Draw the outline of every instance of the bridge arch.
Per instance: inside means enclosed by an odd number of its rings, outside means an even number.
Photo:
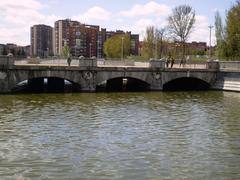
[[[121,77],[116,77],[105,80],[97,84],[97,88],[96,86],[97,91],[149,91],[150,89],[150,84],[147,82],[137,78],[131,77],[119,76]]]
[[[56,93],[57,92],[77,92],[81,91],[81,87],[80,84],[77,83],[71,80],[70,80],[60,77],[49,76],[49,77],[42,76],[40,77],[35,77],[23,80],[17,81],[17,83],[11,87],[11,92],[19,93],[17,92],[24,93],[28,93],[26,92],[35,93],[52,92]]]
[[[179,77],[166,82],[163,85],[163,91],[180,90],[206,90],[210,89],[210,83],[202,79],[195,77]]]

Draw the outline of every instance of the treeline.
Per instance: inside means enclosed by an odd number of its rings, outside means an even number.
[[[216,44],[217,42],[216,51],[216,56],[221,59],[235,60],[239,60],[240,58],[240,2],[239,0],[227,11],[226,16],[226,21],[224,24],[223,22],[219,12],[216,12],[215,17],[215,24]]]
[[[179,58],[185,58],[186,50],[186,43],[188,39],[191,32],[192,32],[195,21],[195,11],[190,6],[186,5],[181,5],[176,7],[172,10],[172,14],[167,18],[168,24],[166,27],[158,28],[151,26],[147,27],[141,50],[141,56],[145,59],[156,58],[158,59],[163,57],[163,56],[181,54]],[[130,55],[130,51],[131,43],[127,36],[123,37],[121,35],[117,35],[111,38],[110,38],[105,42],[104,47],[104,52],[107,57],[116,58],[125,57]]]

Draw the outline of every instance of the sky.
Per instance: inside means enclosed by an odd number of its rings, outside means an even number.
[[[198,41],[209,42],[209,24],[214,25],[214,16],[216,11],[218,10],[224,19],[227,11],[237,0],[0,0],[0,44],[13,43],[20,45],[30,45],[30,27],[36,24],[45,24],[53,27],[56,20],[69,18],[70,19],[79,21],[86,24],[100,25],[101,28],[107,28],[107,30],[118,30],[131,31],[132,33],[139,34],[142,40],[145,34],[146,27],[152,25],[158,28],[164,28],[167,24],[167,18],[171,13],[174,7],[185,4],[190,5],[195,10],[196,16],[196,22],[192,33],[188,41]],[[212,44],[215,44],[214,33],[214,29],[212,32]]]

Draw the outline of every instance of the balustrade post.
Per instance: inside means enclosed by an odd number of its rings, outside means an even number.
[[[207,61],[207,69],[218,70],[219,70],[220,67],[219,62],[220,61]]]

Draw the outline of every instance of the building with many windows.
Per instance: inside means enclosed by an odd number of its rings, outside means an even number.
[[[139,55],[139,45],[140,47],[139,40],[139,35],[137,34],[131,34],[130,37],[131,44],[130,48],[131,46],[130,53],[132,55],[137,55],[135,56]]]
[[[54,54],[57,55],[62,55],[62,50],[64,46],[68,46],[70,50],[70,54],[73,56],[77,57],[82,56],[88,57],[97,56],[97,42],[98,38],[99,26],[81,24],[81,23],[77,21],[73,21],[69,19],[65,19],[67,20],[60,20],[55,22],[54,31],[54,38],[55,36],[54,45]]]
[[[39,25],[35,25],[31,27],[31,48],[30,52],[31,56],[48,57],[46,56],[53,55],[53,28],[49,26],[41,24]]]
[[[130,32],[125,32],[120,30],[114,31],[108,31],[104,28],[100,28],[99,26],[95,25],[89,25],[83,24],[77,21],[73,21],[69,19],[59,20],[54,23],[54,28],[44,25],[36,25],[31,28],[31,56],[35,56],[44,57],[51,55],[55,55],[62,56],[63,52],[64,45],[68,47],[72,56],[77,57],[82,56],[87,57],[91,57],[96,56],[94,57],[100,58],[104,57],[104,42],[109,38],[115,35],[124,34],[128,34],[131,41],[131,54],[138,55],[139,35],[135,35]]]

